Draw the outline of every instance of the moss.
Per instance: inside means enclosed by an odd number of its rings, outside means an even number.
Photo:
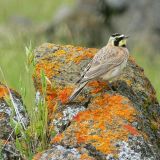
[[[159,124],[156,122],[152,120],[151,123],[151,128],[154,129],[152,130],[156,132],[159,128],[160,126],[159,127],[160,122]]]

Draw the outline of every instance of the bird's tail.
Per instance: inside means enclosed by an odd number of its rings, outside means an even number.
[[[75,89],[69,98],[69,102],[73,101],[80,93],[86,85],[87,83],[88,82],[84,82],[80,84],[78,88]]]

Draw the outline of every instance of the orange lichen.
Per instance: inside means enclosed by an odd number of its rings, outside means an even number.
[[[57,93],[56,90],[51,90],[53,91],[48,91],[47,94],[47,100],[50,101],[51,101],[57,97]]]
[[[78,114],[72,118],[75,120],[78,121],[80,120],[80,114]]]
[[[92,59],[90,58],[93,58],[94,55],[92,53],[88,52],[84,52],[83,54],[79,55],[78,55],[75,57],[74,57],[73,61],[77,64],[78,64],[83,60],[88,58]]]
[[[77,48],[76,46],[76,51],[82,51],[83,49],[83,48],[78,46]]]
[[[7,95],[8,93],[8,91],[6,87],[1,85],[0,86],[0,98],[1,98]]]
[[[62,103],[67,103],[68,99],[71,94],[73,90],[72,88],[64,88],[64,89],[59,91],[58,93],[58,97]]]
[[[41,152],[38,153],[34,156],[32,160],[39,160],[41,157],[43,153]]]
[[[124,128],[128,130],[129,132],[135,136],[139,135],[139,133],[136,128],[132,126],[129,124],[125,125],[124,124]]]
[[[55,56],[64,56],[65,53],[66,55],[66,51],[62,50],[59,50],[55,52],[54,55]]]
[[[73,130],[78,143],[81,143],[92,144],[95,148],[103,153],[107,154],[111,153],[116,152],[116,148],[114,146],[114,142],[121,140],[123,141],[127,141],[129,135],[131,132],[134,136],[138,136],[136,129],[124,127],[126,122],[131,122],[135,120],[135,116],[136,112],[134,108],[129,104],[128,99],[123,97],[119,95],[111,95],[105,94],[101,97],[96,97],[93,101],[89,107],[89,109],[78,113],[74,118],[75,123],[72,124],[63,134],[63,136],[70,134],[70,129],[72,130],[71,132],[73,133]],[[58,139],[59,143],[62,139]],[[125,102],[127,101],[128,103]]]
[[[46,75],[48,78],[52,78],[54,75],[58,74],[58,70],[59,70],[61,64],[60,63],[55,61],[55,62],[48,63],[48,61],[46,60],[41,60],[36,66],[36,73],[35,73],[37,78],[40,78],[41,76],[41,71],[43,70]]]
[[[88,85],[90,87],[92,87],[91,93],[95,94],[101,91],[105,88],[107,88],[107,83],[106,82],[98,81],[91,81],[93,82],[89,82]]]
[[[51,141],[51,143],[56,143],[60,142],[63,138],[63,135],[61,134],[59,134],[55,136]]]
[[[48,88],[47,93],[47,99],[48,101],[52,101],[53,99],[57,98],[57,94],[58,96],[56,89],[52,89],[48,87],[47,90]]]
[[[80,132],[75,132],[76,140],[77,138],[78,143],[82,143],[86,141],[86,138],[87,136],[86,132],[83,132],[83,134]]]
[[[82,154],[80,158],[80,160],[94,160],[94,158],[91,158],[88,154],[84,153],[86,154]]]
[[[54,45],[50,43],[48,43],[47,47],[50,48],[54,47]]]

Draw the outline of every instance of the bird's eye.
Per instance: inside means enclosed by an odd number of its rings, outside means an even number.
[[[119,42],[118,39],[115,38],[114,45],[117,46],[118,46]]]

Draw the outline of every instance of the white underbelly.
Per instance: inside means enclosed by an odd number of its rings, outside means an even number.
[[[128,60],[124,61],[121,65],[116,67],[105,74],[100,77],[105,80],[110,80],[118,76],[122,73],[122,70],[126,67],[127,61]]]

